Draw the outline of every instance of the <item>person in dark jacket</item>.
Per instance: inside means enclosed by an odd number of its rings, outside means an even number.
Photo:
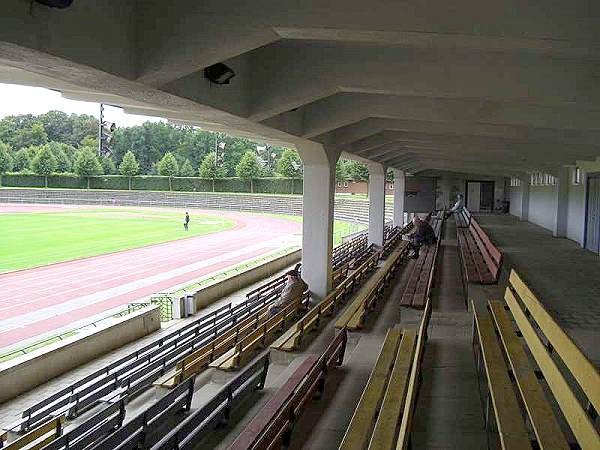
[[[190,217],[188,212],[185,213],[184,224],[184,230],[187,231],[188,231],[189,227]]]
[[[408,248],[413,252],[409,257],[417,259],[419,256],[420,247],[424,245],[431,245],[437,242],[437,238],[433,229],[427,221],[420,219],[417,215],[413,219],[413,232],[409,236],[410,242]]]

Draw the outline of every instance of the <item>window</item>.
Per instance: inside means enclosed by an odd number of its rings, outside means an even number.
[[[582,180],[582,175],[581,170],[579,167],[575,167],[573,171],[573,177],[572,182],[574,185],[578,185],[581,184]]]
[[[521,185],[521,181],[519,178],[513,177],[510,180],[510,186],[513,187],[517,187]]]

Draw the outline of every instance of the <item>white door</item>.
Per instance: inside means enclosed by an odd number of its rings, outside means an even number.
[[[480,208],[481,190],[481,184],[478,182],[467,182],[467,209],[472,212],[479,212]]]

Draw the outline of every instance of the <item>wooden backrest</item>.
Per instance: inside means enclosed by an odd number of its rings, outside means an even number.
[[[48,420],[32,430],[27,434],[12,442],[5,447],[5,450],[18,450],[26,448],[29,450],[37,450],[42,448],[60,436],[63,425],[65,421],[65,416],[63,415],[58,417]]]
[[[491,241],[488,235],[484,231],[476,220],[472,218],[470,226],[474,233],[478,238],[478,246],[482,245],[485,251],[482,250],[482,254],[489,254],[492,260],[492,264],[498,267],[501,265],[502,255],[500,251],[497,248]]]
[[[425,341],[427,340],[427,330],[432,311],[431,299],[428,298],[425,306],[418,331],[416,347],[408,385],[407,395],[401,420],[396,450],[404,450],[408,448],[411,425],[414,412],[417,395],[417,391],[419,382],[418,380],[424,352]]]
[[[529,314],[577,383],[591,405],[598,411],[600,407],[600,375],[594,365],[581,351],[544,308],[542,304],[514,270],[511,270],[509,284],[505,293],[505,300],[527,344],[532,355],[536,361],[579,444],[583,448],[600,448],[600,436],[596,430],[593,422],[581,404],[553,358],[551,352],[544,343],[528,318]]]

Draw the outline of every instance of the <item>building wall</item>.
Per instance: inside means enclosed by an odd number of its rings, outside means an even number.
[[[569,187],[568,214],[567,223],[567,237],[583,245],[584,241],[585,208],[585,185],[583,184],[575,185],[570,182]]]
[[[530,186],[530,195],[529,199],[530,203],[529,208],[529,221],[552,231],[554,225],[555,211],[554,199],[556,186]]]
[[[515,216],[519,217],[521,216],[522,186],[513,186],[508,188],[508,198],[510,205],[509,213]]]

